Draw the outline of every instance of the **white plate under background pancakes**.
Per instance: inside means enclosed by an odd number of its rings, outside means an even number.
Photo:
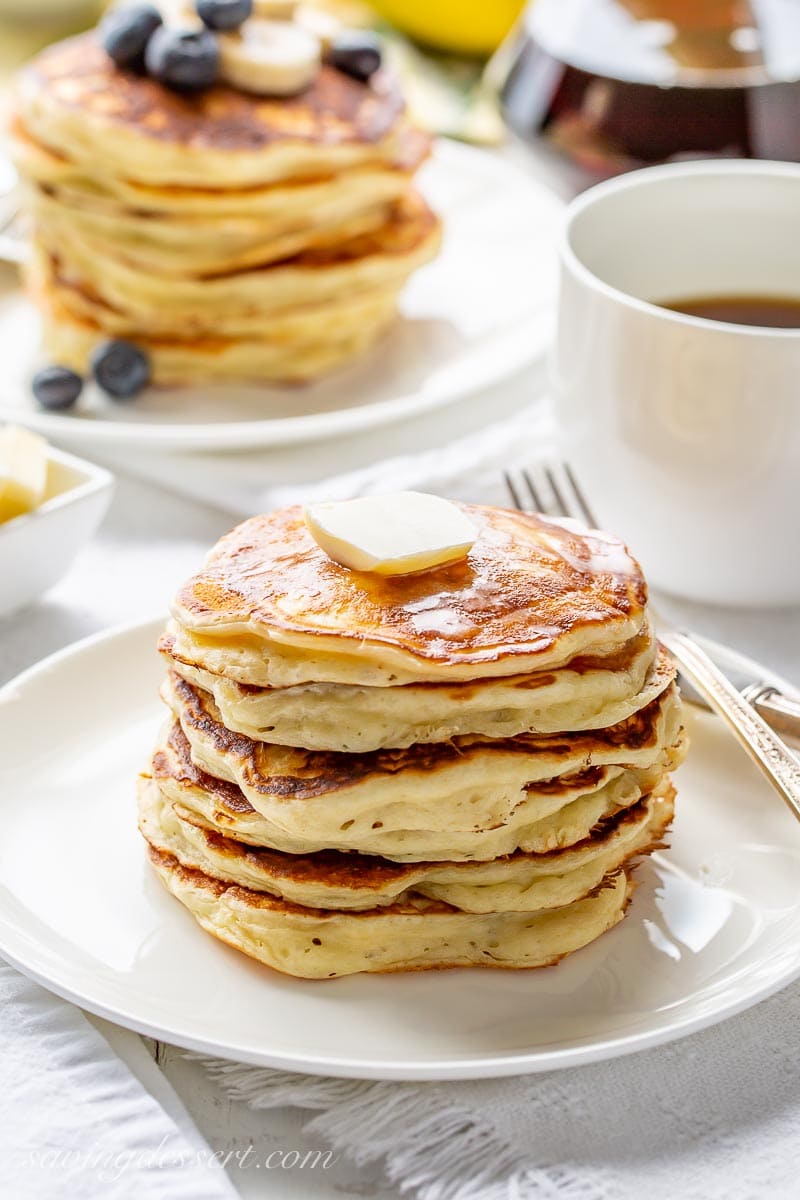
[[[440,139],[416,182],[445,224],[440,256],[412,276],[400,299],[401,319],[361,360],[312,385],[283,387],[230,385],[152,390],[125,404],[101,399],[96,389],[90,390],[88,404],[64,415],[42,412],[30,394],[30,374],[42,364],[38,316],[18,287],[14,269],[0,270],[0,418],[24,423],[65,444],[87,447],[98,443],[171,449],[243,450],[314,440],[363,430],[431,411],[511,377],[544,353],[552,333],[556,271],[555,244],[563,205],[552,193],[513,164],[487,152]]]
[[[156,695],[163,669],[154,648],[161,621],[104,634],[67,649],[26,672],[0,693],[0,954],[58,994],[123,1025],[176,1044],[233,1059],[298,1071],[383,1079],[446,1079],[518,1074],[600,1060],[675,1039],[750,1006],[800,975],[800,828],[717,719],[694,708],[687,712],[693,750],[677,774],[678,802],[671,848],[642,865],[630,913],[620,926],[555,967],[527,972],[473,969],[308,981],[284,977],[226,947],[202,931],[154,875],[136,827],[134,784],[163,718]]]

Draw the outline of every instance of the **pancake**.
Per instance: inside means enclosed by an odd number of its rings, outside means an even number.
[[[597,827],[586,839],[570,849],[539,855],[518,853],[486,863],[429,863],[400,865],[381,858],[327,851],[311,855],[289,855],[263,848],[256,848],[209,830],[186,809],[169,801],[152,778],[142,777],[139,792],[139,828],[149,845],[175,857],[184,868],[199,870],[217,880],[269,894],[306,907],[340,910],[363,910],[409,900],[421,895],[470,913],[531,912],[567,905],[595,890],[602,880],[634,857],[660,844],[673,815],[674,792],[669,783],[631,808]]]
[[[311,224],[346,217],[376,203],[391,203],[405,194],[411,178],[430,152],[430,137],[404,123],[397,129],[392,159],[360,165],[341,172],[331,172],[237,187],[225,176],[218,186],[209,178],[194,186],[146,184],[123,175],[101,174],[36,139],[24,122],[23,108],[11,116],[8,134],[9,148],[20,173],[39,193],[56,197],[71,208],[145,215],[172,218],[252,218],[273,229],[293,220]]]
[[[168,288],[162,275],[138,268],[120,254],[114,258],[97,254],[93,245],[75,234],[39,226],[37,244],[55,265],[55,274],[80,286],[137,323],[143,337],[181,333],[187,342],[192,334],[236,332],[236,320],[258,313],[263,333],[268,336],[270,317],[308,305],[329,304],[329,317],[335,319],[337,299],[379,289],[397,292],[410,274],[434,255],[439,245],[439,223],[422,198],[412,194],[398,202],[383,225],[367,234],[338,242],[334,248],[311,250],[279,263],[205,277],[182,275],[170,278]]]
[[[288,353],[297,354],[299,349],[332,345],[331,317],[335,314],[337,338],[358,338],[373,331],[385,317],[391,317],[396,312],[396,291],[390,288],[366,290],[317,305],[306,305],[271,315],[266,325],[263,315],[256,310],[229,313],[219,323],[226,331],[231,345],[241,347],[248,344],[248,339],[261,348],[262,355],[272,354],[277,362]],[[138,331],[137,319],[127,312],[110,307],[92,290],[65,277],[59,260],[37,248],[28,267],[28,280],[42,307],[58,309],[61,321],[70,320],[75,324],[86,323],[94,345],[100,329],[122,335]],[[202,354],[202,346],[224,344],[218,328],[213,338],[181,340],[178,333],[170,335],[160,330],[156,336],[138,341],[153,348],[155,353],[172,345],[184,347],[185,352]],[[159,318],[166,329],[175,322],[173,317]]]
[[[28,281],[42,313],[45,345],[53,360],[83,372],[98,342],[108,336],[130,337],[149,353],[155,381],[168,386],[214,380],[296,382],[311,380],[366,351],[392,323],[396,314],[395,292],[367,292],[318,306],[307,306],[271,317],[265,329],[263,317],[253,312],[226,320],[236,330],[226,338],[217,333],[200,337],[142,337],[137,319],[108,307],[89,291],[54,277],[50,262],[36,253],[27,270]]]
[[[166,725],[152,759],[151,774],[166,797],[196,814],[203,824],[251,845],[264,846],[291,854],[307,854],[329,849],[378,855],[399,863],[446,859],[450,861],[487,861],[519,850],[539,854],[572,845],[588,836],[597,823],[638,802],[660,784],[666,771],[683,756],[682,740],[644,758],[640,766],[603,762],[558,774],[560,763],[553,767],[554,747],[530,767],[531,781],[525,784],[527,757],[516,764],[481,755],[461,773],[461,791],[446,792],[459,777],[458,768],[423,759],[392,782],[376,772],[351,781],[338,779],[331,769],[327,775],[302,774],[303,763],[283,762],[283,774],[253,781],[233,756],[216,759],[218,771],[229,770],[244,784],[212,774],[194,761],[190,744],[178,723]],[[535,779],[536,769],[554,774]],[[499,779],[486,774],[495,765]]]
[[[49,296],[36,293],[43,318],[44,345],[52,360],[82,373],[87,371],[93,351],[104,338],[126,333],[150,356],[152,382],[159,387],[186,386],[202,387],[209,383],[296,384],[310,383],[362,356],[379,340],[393,322],[396,314],[396,298],[374,302],[370,297],[369,322],[343,335],[338,331],[334,316],[329,315],[332,336],[324,340],[293,343],[273,342],[255,332],[242,336],[223,337],[208,335],[188,339],[143,337],[137,331],[137,322],[114,320],[100,324],[75,314]],[[294,399],[298,412],[304,412],[304,397],[299,392]]]
[[[162,692],[180,728],[165,735],[179,775],[193,778],[194,770],[234,785],[272,828],[266,842],[294,852],[296,847],[314,850],[331,846],[402,858],[444,856],[492,857],[492,853],[479,854],[481,843],[502,841],[504,854],[518,848],[512,838],[583,794],[608,793],[612,784],[617,798],[647,791],[664,770],[681,760],[681,705],[674,685],[626,721],[604,730],[547,737],[525,736],[503,740],[471,737],[405,749],[362,754],[313,752],[258,742],[226,729],[211,697],[172,674]]]
[[[221,85],[195,95],[180,95],[145,76],[118,69],[103,51],[95,31],[50,46],[21,71],[17,85],[17,108],[33,138],[98,175],[117,175],[147,184],[209,187],[209,181],[221,180],[227,188],[335,173],[374,162],[392,161],[396,154],[395,135],[403,113],[403,100],[391,76],[379,71],[366,85],[324,65],[308,89],[296,97],[274,99],[255,96]]]
[[[65,239],[79,248],[106,259],[121,258],[136,270],[172,278],[177,272],[197,280],[285,260],[314,249],[329,249],[380,229],[391,219],[392,203],[379,199],[352,212],[314,217],[302,222],[287,212],[283,219],[267,223],[256,217],[178,217],[134,211],[112,203],[101,208],[95,204],[67,205],[57,191],[36,191],[31,195],[28,208],[41,232],[40,245],[54,255]]]
[[[330,978],[362,972],[377,973],[465,966],[531,968],[551,965],[599,937],[623,918],[633,884],[623,870],[606,878],[593,894],[564,907],[533,914],[516,912],[484,914],[465,913],[439,901],[420,898],[365,911],[342,912],[302,907],[269,895],[215,880],[202,872],[182,867],[175,857],[150,846],[150,861],[167,888],[192,914],[203,929],[230,946],[283,973],[304,978]]]
[[[158,643],[166,661],[176,675],[211,695],[227,728],[259,741],[316,750],[357,753],[442,742],[472,734],[504,739],[526,733],[547,734],[566,729],[580,731],[617,725],[668,688],[675,670],[667,654],[646,638],[632,651],[629,662],[603,668],[599,657],[591,667],[585,660],[554,671],[452,684],[427,682],[387,688],[321,683],[279,688],[261,688],[233,682],[178,659],[171,632]]]
[[[367,233],[341,241],[353,226],[324,231],[319,246],[293,258],[210,276],[201,275],[202,253],[183,276],[165,259],[161,275],[150,261],[142,266],[140,249],[127,259],[124,238],[114,247],[65,227],[62,221],[40,226],[27,273],[28,284],[43,314],[45,345],[54,360],[84,373],[97,343],[107,337],[129,337],[150,355],[153,382],[168,386],[214,380],[301,382],[313,379],[366,352],[395,319],[398,293],[409,274],[435,254],[440,238],[439,223],[421,199],[410,195],[391,209],[385,223]],[[276,247],[263,240],[254,256],[268,258]],[[306,229],[299,238],[313,245],[316,236]],[[209,244],[211,259],[218,252]]]
[[[616,655],[645,628],[647,591],[640,569],[618,538],[510,510],[473,505],[461,505],[476,527],[477,538],[466,560],[415,575],[387,578],[349,570],[332,561],[310,536],[299,505],[249,519],[219,541],[202,570],[180,589],[171,610],[177,623],[176,656],[215,673],[261,687],[327,682],[387,687],[426,681],[454,682],[555,670],[574,660]]]

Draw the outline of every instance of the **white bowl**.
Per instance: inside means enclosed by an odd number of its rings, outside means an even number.
[[[49,446],[47,487],[44,501],[33,511],[0,524],[0,616],[5,616],[37,600],[64,575],[79,551],[93,535],[108,508],[113,491],[113,477],[109,472],[84,460]]]

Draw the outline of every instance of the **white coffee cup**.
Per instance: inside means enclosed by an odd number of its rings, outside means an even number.
[[[800,601],[800,330],[727,324],[670,311],[652,302],[724,295],[800,296],[800,164],[728,160],[673,164],[634,172],[591,188],[569,205],[560,251],[561,287],[552,377],[562,448],[604,525],[624,537],[656,587],[697,600],[740,605],[790,604]]]

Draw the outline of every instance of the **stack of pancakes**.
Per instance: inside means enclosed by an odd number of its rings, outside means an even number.
[[[11,143],[33,221],[32,289],[44,314],[47,348],[55,360],[82,371],[95,344],[107,336],[131,339],[151,353],[155,383],[170,384],[218,379],[307,380],[361,354],[393,320],[398,294],[409,274],[436,254],[440,224],[410,182],[429,150],[428,138],[408,125],[396,86],[382,71],[365,84],[324,65],[308,90],[293,98],[267,99],[219,85],[200,95],[177,95],[150,78],[116,68],[92,33],[50,47],[20,74]]]
[[[631,863],[660,843],[672,816],[674,793],[667,774],[683,757],[681,710],[672,665],[650,633],[642,572],[617,540],[603,533],[569,530],[546,519],[501,509],[464,506],[479,534],[466,560],[418,574],[391,578],[351,571],[331,560],[312,538],[297,507],[250,519],[220,541],[201,572],[180,590],[160,647],[168,668],[162,695],[171,713],[140,791],[140,826],[161,879],[211,934],[282,972],[307,977],[465,965],[531,967],[547,965],[590,942],[622,918],[632,891]]]

